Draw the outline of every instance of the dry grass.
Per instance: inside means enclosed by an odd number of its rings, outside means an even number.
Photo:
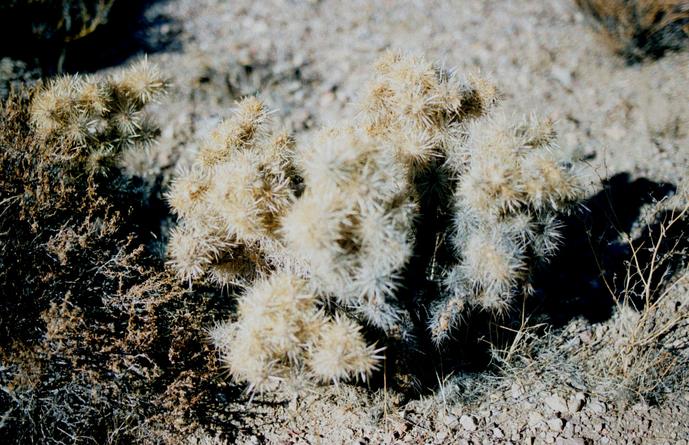
[[[677,50],[685,46],[689,37],[689,3],[685,0],[576,0],[577,4],[594,19],[595,26],[607,43],[617,52],[622,54],[631,61],[637,61],[647,56],[654,57],[662,56],[667,50]]]
[[[631,254],[622,291],[613,295],[618,311],[613,321],[610,334],[614,341],[608,351],[601,351],[600,373],[609,377],[624,391],[638,397],[654,399],[662,398],[664,394],[685,384],[684,370],[689,362],[683,333],[689,325],[689,302],[687,298],[687,280],[689,273],[686,269],[687,214],[689,209],[686,193],[681,193],[671,198],[661,201],[652,207],[653,220],[645,224],[641,234],[637,239],[626,238]]]
[[[614,301],[614,312],[609,320],[592,326],[580,318],[573,320],[562,330],[542,330],[544,326],[530,321],[523,315],[517,328],[499,327],[503,331],[512,331],[511,341],[501,345],[492,345],[494,363],[500,370],[498,377],[477,378],[472,384],[474,390],[469,393],[476,395],[475,385],[480,387],[479,393],[487,393],[504,381],[538,379],[550,388],[556,388],[568,382],[579,382],[591,392],[615,401],[633,400],[661,401],[670,394],[687,387],[686,368],[689,364],[689,342],[685,339],[689,321],[688,272],[686,268],[689,202],[685,192],[652,204],[631,234],[620,234],[621,241],[628,245],[630,254],[626,267],[625,277],[610,276],[602,269],[600,277]],[[463,395],[461,399],[468,400],[471,396]]]

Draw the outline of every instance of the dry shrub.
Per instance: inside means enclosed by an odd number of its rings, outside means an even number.
[[[650,219],[639,221],[639,235],[633,239],[627,238],[631,255],[621,289],[612,290],[617,307],[609,335],[612,340],[610,347],[597,352],[600,375],[611,379],[613,384],[625,394],[655,400],[663,398],[670,392],[686,383],[685,370],[689,362],[688,345],[684,333],[689,324],[689,301],[686,297],[689,273],[686,269],[689,245],[687,245],[689,201],[686,190],[681,190],[678,194],[653,205],[649,211]]]
[[[8,56],[26,61],[33,66],[37,65],[48,72],[62,71],[67,47],[79,43],[95,33],[100,28],[108,22],[115,0],[7,0],[0,3],[0,38],[4,41],[22,42],[18,45],[6,45],[0,56]],[[134,6],[135,2],[124,0],[118,0],[118,7]]]
[[[156,253],[161,221],[166,215],[151,211],[162,198],[159,191],[147,189],[139,179],[123,176],[118,167],[118,155],[125,149],[144,149],[148,138],[141,138],[143,107],[162,84],[157,76],[135,75],[141,66],[107,79],[62,78],[32,91],[21,90],[0,105],[0,295],[0,407],[0,434],[11,443],[173,443],[200,427],[194,413],[224,390],[215,383],[216,363],[206,341],[205,329],[219,318],[218,312],[229,310],[227,300],[200,291],[192,297],[165,271],[164,262]],[[95,128],[72,125],[84,121]],[[156,134],[150,124],[145,128]]]
[[[678,50],[686,46],[689,36],[689,3],[685,0],[576,0],[576,2],[593,20],[595,27],[614,50],[623,55],[631,62],[638,61],[646,57],[659,57],[669,50]]]
[[[80,39],[94,32],[97,27],[107,22],[107,18],[115,0],[61,0],[57,1],[45,0],[10,0],[3,3],[0,9],[3,19],[3,26],[20,32],[19,37],[26,37],[30,32],[36,39],[68,42]]]

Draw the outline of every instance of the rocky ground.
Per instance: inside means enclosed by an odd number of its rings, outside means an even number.
[[[176,45],[148,55],[173,81],[172,92],[153,110],[162,125],[161,141],[149,154],[130,154],[125,163],[132,172],[146,176],[169,175],[192,159],[199,142],[218,121],[228,116],[236,98],[257,93],[276,111],[275,117],[302,139],[313,129],[350,115],[350,104],[364,85],[374,60],[388,48],[418,53],[467,73],[478,72],[499,84],[505,109],[518,114],[534,113],[554,119],[562,148],[581,162],[597,199],[625,198],[611,203],[610,225],[633,236],[644,232],[646,210],[654,205],[645,196],[664,185],[680,186],[686,178],[689,153],[689,52],[671,54],[659,60],[629,65],[603,45],[571,0],[474,1],[468,0],[351,1],[241,0],[172,0],[154,3],[144,14],[152,21],[144,36],[152,42],[173,40]],[[493,348],[492,370],[439,372],[433,393],[410,398],[391,390],[345,385],[321,388],[299,396],[265,394],[239,401],[219,401],[216,416],[235,412],[233,432],[202,428],[190,441],[198,443],[223,443],[228,436],[238,443],[683,443],[689,442],[689,392],[681,368],[686,362],[687,310],[689,299],[682,272],[658,303],[638,313],[624,306],[625,289],[618,289],[609,314],[591,314],[584,310],[535,318],[508,344]],[[604,294],[594,286],[566,291]],[[604,188],[602,181],[613,177],[614,188]]]

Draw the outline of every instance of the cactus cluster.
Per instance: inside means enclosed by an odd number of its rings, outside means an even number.
[[[312,287],[317,294],[332,296],[342,305],[352,309],[379,327],[389,329],[398,318],[397,309],[391,302],[395,297],[403,269],[413,251],[413,218],[416,208],[403,167],[389,149],[356,128],[325,129],[301,150],[298,157],[300,172],[303,176],[304,191],[282,220],[281,231],[288,253],[303,262]]]
[[[170,250],[173,265],[183,279],[191,281],[207,273],[216,283],[222,286],[251,279],[270,268],[279,268],[285,260],[278,236],[279,221],[294,200],[296,186],[290,178],[293,141],[287,134],[270,131],[266,106],[255,98],[247,98],[240,104],[233,117],[222,123],[204,144],[191,168],[179,174],[168,195],[169,202],[181,221],[171,234]]]
[[[507,310],[517,295],[527,295],[532,292],[531,277],[535,267],[545,263],[555,253],[560,242],[560,230],[559,213],[568,211],[581,197],[583,191],[580,176],[567,160],[559,157],[554,140],[555,134],[550,121],[531,118],[520,121],[500,115],[477,119],[468,126],[468,137],[447,154],[446,165],[456,179],[452,200],[453,226],[450,237],[456,260],[455,264],[448,268],[443,281],[446,296],[432,304],[430,328],[434,341],[439,342],[445,340],[468,306],[475,306],[485,310],[501,313]]]
[[[271,379],[299,384],[301,375],[305,374],[318,381],[333,382],[356,375],[364,379],[377,367],[377,350],[366,344],[359,332],[361,328],[351,320],[340,316],[329,317],[319,307],[318,298],[309,290],[305,281],[291,273],[279,272],[266,279],[259,279],[241,298],[238,305],[238,322],[220,324],[210,332],[214,342],[227,362],[231,373],[236,379],[250,382],[252,386],[269,384]]]
[[[155,66],[143,60],[105,80],[78,76],[62,76],[50,81],[36,94],[31,106],[31,119],[37,136],[46,141],[52,140],[51,146],[59,148],[52,155],[86,164],[90,173],[107,169],[124,149],[132,147],[146,147],[157,135],[158,129],[147,117],[142,109],[165,89],[167,83]]]
[[[240,280],[250,287],[241,298],[236,320],[219,326],[212,336],[234,377],[257,387],[273,377],[308,376],[323,381],[366,376],[376,368],[377,350],[365,345],[361,325],[387,336],[402,339],[428,335],[439,344],[449,338],[465,312],[475,307],[502,314],[518,295],[529,295],[531,271],[555,252],[560,237],[557,215],[572,208],[581,197],[582,189],[576,170],[558,154],[551,125],[546,121],[512,119],[492,110],[498,96],[496,88],[482,78],[458,75],[419,58],[390,52],[377,63],[373,80],[361,96],[356,117],[335,127],[323,129],[299,146],[266,130],[268,113],[256,98],[242,100],[235,115],[221,126],[200,151],[193,167],[179,176],[170,194],[170,203],[181,220],[170,241],[171,262],[182,279],[191,280],[207,275],[222,285]],[[422,282],[434,291],[420,299],[408,290],[409,284]],[[428,241],[443,245],[429,250]]]

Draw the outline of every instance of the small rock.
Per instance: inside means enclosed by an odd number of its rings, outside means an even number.
[[[571,422],[567,422],[564,427],[563,432],[564,437],[572,437],[574,433],[574,429],[572,424]]]
[[[172,139],[174,136],[174,125],[168,125],[162,130],[161,135],[161,139]]]
[[[555,443],[557,445],[585,445],[585,440],[582,438],[558,438]]]
[[[639,401],[641,402],[638,402],[632,406],[632,410],[638,412],[644,412],[648,411],[648,404],[643,401]]]
[[[572,80],[572,75],[571,71],[563,67],[555,65],[551,69],[551,76],[556,80],[562,84],[563,86],[567,87],[571,86]]]
[[[578,392],[569,399],[567,403],[567,407],[570,413],[575,413],[580,411],[583,407],[585,400],[585,396],[583,392]]]
[[[459,422],[464,429],[468,431],[476,431],[477,429],[477,424],[476,420],[473,416],[463,415],[459,418]]]
[[[520,397],[524,394],[524,390],[520,384],[516,382],[514,382],[511,386],[510,393],[511,391],[511,396],[515,399],[519,398]]]
[[[602,414],[606,412],[606,408],[605,404],[597,400],[593,400],[588,404],[588,408],[592,411],[597,414]]]
[[[528,426],[532,428],[533,428],[543,423],[544,420],[542,415],[537,411],[530,411],[528,417]]]
[[[448,426],[450,428],[454,428],[456,427],[458,423],[458,419],[457,417],[452,415],[447,414],[442,417],[442,421],[444,425]]]
[[[619,125],[614,125],[610,127],[609,127],[604,130],[605,135],[607,136],[615,141],[619,141],[625,136],[626,132],[624,128]]]
[[[563,420],[558,418],[552,418],[547,421],[548,426],[552,431],[559,432],[563,430],[564,424]]]
[[[493,428],[492,432],[494,437],[500,439],[504,438],[505,437],[503,432],[500,428],[496,427],[497,428]]]
[[[558,395],[551,395],[544,399],[545,404],[555,412],[563,413],[567,413],[568,411],[567,405],[564,399]]]
[[[439,443],[444,443],[446,438],[447,438],[447,432],[443,431],[436,433],[436,441]]]

